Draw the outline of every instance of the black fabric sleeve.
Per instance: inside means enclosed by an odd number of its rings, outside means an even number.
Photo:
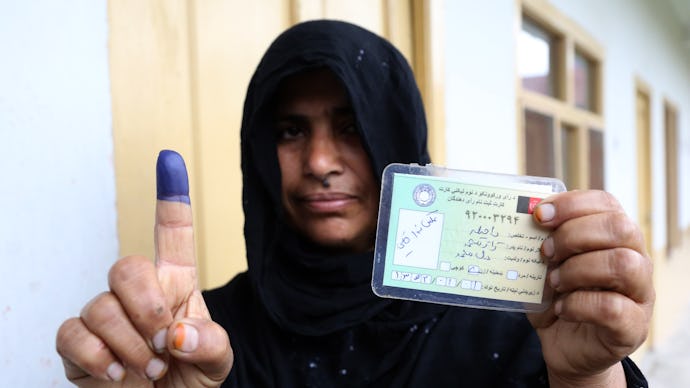
[[[628,388],[648,388],[648,383],[646,379],[643,374],[636,365],[631,359],[626,357],[626,358],[622,360],[622,364],[624,371]]]

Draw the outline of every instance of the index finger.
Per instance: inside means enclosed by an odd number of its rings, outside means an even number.
[[[534,212],[534,219],[545,227],[554,228],[551,234],[542,244],[541,253],[553,263],[562,261],[574,255],[617,248],[629,248],[646,257],[643,237],[637,224],[625,214],[622,207],[613,195],[603,191],[591,190],[568,192],[549,197],[538,204]]]
[[[156,266],[173,265],[195,268],[195,256],[192,217],[192,211],[190,203],[188,178],[185,164],[181,155],[175,151],[164,150],[159,153],[156,170],[157,174],[157,191],[156,216],[154,236],[155,240],[155,251]]]

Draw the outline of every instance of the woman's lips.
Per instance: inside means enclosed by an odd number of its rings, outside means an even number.
[[[304,207],[313,212],[324,213],[334,212],[343,210],[351,204],[356,198],[355,196],[344,193],[332,193],[319,193],[304,195],[299,197],[299,201]]]

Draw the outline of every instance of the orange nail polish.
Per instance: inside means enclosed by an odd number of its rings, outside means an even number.
[[[185,328],[184,324],[180,323],[178,323],[175,327],[174,331],[173,344],[175,348],[179,350],[183,347],[185,339]]]
[[[549,203],[541,204],[535,209],[535,216],[539,222],[546,222],[550,221],[554,218],[555,214],[555,208],[553,204]]]
[[[199,334],[196,328],[189,324],[179,323],[174,327],[173,345],[175,349],[186,353],[193,352],[197,349],[199,342]]]

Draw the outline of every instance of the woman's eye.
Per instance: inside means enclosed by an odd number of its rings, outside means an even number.
[[[345,135],[357,135],[359,134],[356,126],[353,122],[349,124],[345,125],[341,128],[340,132]]]
[[[291,140],[299,137],[304,134],[304,130],[299,127],[295,126],[286,126],[282,127],[279,127],[277,133],[277,140]]]

